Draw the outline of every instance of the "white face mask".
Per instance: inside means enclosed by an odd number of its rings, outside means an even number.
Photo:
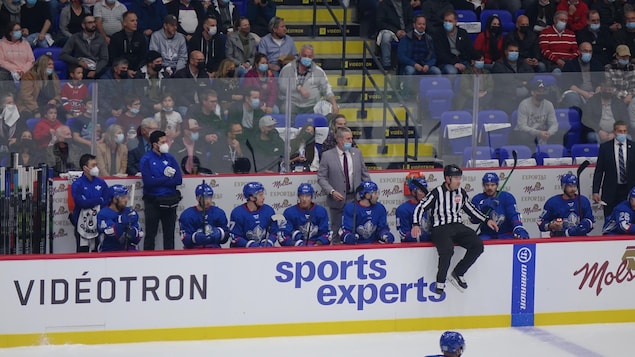
[[[99,170],[97,166],[95,166],[89,170],[89,174],[94,177],[98,176],[99,174]]]
[[[9,104],[5,106],[5,107],[0,115],[0,116],[7,126],[12,127],[17,121],[20,117],[20,115],[18,111],[17,106],[13,104]]]
[[[213,26],[208,29],[208,32],[210,36],[214,36],[217,32],[217,27],[215,26]]]
[[[115,139],[116,143],[119,144],[123,143],[124,139],[124,134],[122,133],[118,133],[120,134],[116,134]]]
[[[169,147],[167,143],[163,143],[165,144],[160,145],[159,150],[159,152],[164,154],[168,153],[169,149]]]

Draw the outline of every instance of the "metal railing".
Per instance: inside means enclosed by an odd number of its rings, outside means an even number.
[[[348,8],[350,5],[350,0],[340,0],[343,11],[343,19],[340,23],[328,0],[322,0],[322,2],[328,11],[336,25],[340,30],[342,34],[342,45],[340,65],[341,74],[338,80],[338,86],[346,86],[348,82],[345,76],[346,70],[346,54],[347,32],[347,22]],[[313,0],[312,38],[317,37],[317,3],[321,0]]]

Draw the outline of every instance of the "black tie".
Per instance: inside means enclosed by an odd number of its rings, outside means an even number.
[[[619,183],[621,184],[625,184],[626,182],[626,171],[624,155],[623,150],[623,143],[619,143],[619,151],[618,155],[619,167]]]
[[[343,156],[343,169],[345,177],[346,187],[346,193],[352,192],[351,191],[351,189],[349,175],[348,161],[346,153],[344,153]]]

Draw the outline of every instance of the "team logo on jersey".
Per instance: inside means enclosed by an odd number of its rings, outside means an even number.
[[[572,227],[577,226],[577,225],[579,222],[579,218],[577,214],[571,211],[564,221],[564,226],[567,227]]]
[[[376,229],[376,225],[374,225],[370,220],[361,225],[357,226],[356,232],[363,238],[366,239],[370,239],[374,233]]]
[[[259,225],[258,225],[251,230],[247,231],[246,236],[249,240],[261,241],[264,237],[266,233],[266,230],[264,229]]]
[[[299,229],[303,235],[307,239],[308,239],[318,234],[318,227],[317,225],[312,223],[308,221],[299,227]]]
[[[459,194],[458,194],[454,196],[453,201],[458,204],[460,204],[462,200],[462,196]]]
[[[492,211],[491,215],[491,219],[496,222],[499,227],[505,220],[505,215],[503,214],[499,214],[495,211]]]

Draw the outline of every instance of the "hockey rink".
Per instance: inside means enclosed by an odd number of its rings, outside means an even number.
[[[202,356],[243,357],[249,356],[296,357],[352,356],[369,357],[406,356],[419,357],[439,353],[438,341],[441,331],[365,334],[353,335],[335,335],[304,337],[270,338],[176,342],[165,342],[99,345],[49,345],[4,349],[0,349],[0,356],[15,357],[37,357],[41,356],[54,357],[129,357],[150,356],[155,357]],[[635,323],[575,325],[561,326],[512,328],[469,329],[459,330],[467,341],[467,347],[463,357],[496,356],[533,357],[537,356],[562,357],[568,356],[587,357],[616,357],[632,355],[632,339],[635,334]]]

